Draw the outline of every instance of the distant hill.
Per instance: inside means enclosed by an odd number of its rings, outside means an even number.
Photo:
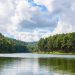
[[[64,52],[68,53],[69,52],[73,52],[74,54],[75,50],[75,32],[70,33],[62,34],[57,34],[52,36],[48,36],[50,37],[40,39],[38,43],[38,50],[44,52],[54,52],[52,51],[57,52]]]
[[[28,43],[18,40],[6,37],[0,33],[0,53],[20,53],[29,52],[27,47],[26,46]]]
[[[30,52],[34,52],[38,51],[38,47],[37,43],[39,42],[28,42],[27,47]]]

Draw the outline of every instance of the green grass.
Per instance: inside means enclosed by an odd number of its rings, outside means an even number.
[[[66,54],[70,55],[75,54],[75,53],[69,52],[70,53],[62,52],[55,52],[57,51],[49,52],[44,52],[38,51],[40,52],[35,52],[33,53],[42,54],[61,54],[61,55],[65,54],[66,56]]]

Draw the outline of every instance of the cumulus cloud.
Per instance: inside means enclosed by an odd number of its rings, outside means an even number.
[[[0,0],[0,32],[6,35],[7,36],[9,36],[20,40],[27,41],[38,41],[40,38],[55,34],[60,33],[74,32],[75,30],[75,20],[74,22],[75,18],[75,0]]]
[[[57,26],[54,31],[54,33],[63,33],[74,32],[75,30],[75,20],[74,22],[75,18],[75,14],[73,13],[75,13],[75,9],[74,4],[75,6],[75,0],[65,0],[67,1],[63,0],[63,1],[58,0],[54,2],[54,8],[55,12],[58,11],[60,11],[58,13],[60,17],[60,21],[59,19]],[[60,4],[59,5],[59,3],[60,3]]]

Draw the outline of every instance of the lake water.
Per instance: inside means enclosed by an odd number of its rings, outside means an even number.
[[[26,53],[28,54],[21,53],[23,54],[0,54],[0,75],[75,75],[75,55],[59,55],[45,54],[32,54]]]

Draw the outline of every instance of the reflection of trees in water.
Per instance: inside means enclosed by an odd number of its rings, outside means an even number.
[[[1,58],[0,56],[0,71],[6,67],[9,67],[11,64],[16,63],[14,62],[21,60],[18,58]]]
[[[38,59],[32,58],[33,59],[29,58],[1,58],[0,62],[1,60],[0,64],[1,68],[0,66],[0,75],[37,75],[35,74],[39,75],[38,72],[39,74],[38,70],[39,71]]]
[[[49,68],[47,69],[52,70],[56,72],[61,72],[66,73],[64,72],[71,73],[75,73],[75,59],[71,59],[61,58],[52,58],[48,59],[50,58],[46,59],[48,58],[44,59],[46,58],[41,59],[40,57],[39,61],[39,65],[42,67]]]
[[[17,73],[17,75],[20,74],[20,75],[28,73],[29,75],[29,71],[31,74],[31,71],[34,75],[37,74],[39,75],[39,72],[42,72],[42,70],[44,75],[45,71],[44,73],[45,69],[46,71],[51,72],[55,72],[56,73],[57,72],[61,74],[59,75],[61,75],[62,72],[63,74],[64,75],[64,73],[71,73],[69,75],[72,73],[75,73],[75,59],[60,58],[47,58],[33,59],[28,59],[14,58],[0,58],[0,74],[2,70],[3,72],[4,68],[6,71],[5,72],[9,71],[7,72],[11,71],[14,72],[14,70],[16,74]],[[16,71],[17,69],[19,71],[17,72]],[[15,70],[12,69],[16,68],[15,69]],[[13,75],[15,75],[14,73]]]

